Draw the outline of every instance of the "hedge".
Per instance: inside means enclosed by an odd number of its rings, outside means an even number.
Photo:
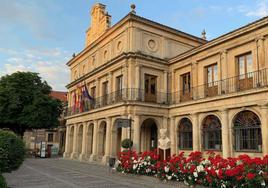
[[[25,148],[22,139],[15,135],[13,132],[0,130],[0,174],[3,173],[8,173],[14,170],[17,170],[22,163],[23,163],[25,156]]]

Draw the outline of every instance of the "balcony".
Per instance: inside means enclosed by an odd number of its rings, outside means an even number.
[[[69,107],[65,112],[65,116],[69,116],[74,115],[81,113],[90,111],[96,109],[110,105],[122,102],[137,102],[157,104],[166,105],[177,104],[189,101],[212,97],[222,95],[241,92],[253,89],[262,88],[268,86],[268,69],[263,69],[263,70],[252,72],[247,74],[234,77],[194,87],[191,88],[186,91],[180,91],[172,93],[161,92],[157,92],[152,96],[147,94],[144,89],[129,88],[123,89],[91,100],[85,101],[83,105],[79,107]]]

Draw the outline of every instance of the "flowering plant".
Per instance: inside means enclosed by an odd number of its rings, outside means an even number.
[[[208,157],[204,158],[201,152],[192,152],[189,156],[185,156],[183,152],[177,155],[173,155],[167,160],[161,161],[159,157],[155,151],[148,151],[138,154],[134,151],[124,151],[119,154],[118,164],[117,170],[123,173],[128,173],[158,177],[162,180],[168,181],[172,180],[177,181],[181,181],[188,185],[193,185],[197,184],[205,186],[226,188],[251,187],[267,187],[268,183],[268,154],[262,158],[252,158],[247,155],[241,155],[235,158],[229,158],[225,159],[220,156],[212,152],[207,153]]]

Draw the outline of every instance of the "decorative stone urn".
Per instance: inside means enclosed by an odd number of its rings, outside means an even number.
[[[158,147],[157,151],[160,157],[160,160],[167,160],[170,156],[170,148],[171,142],[169,138],[167,136],[167,129],[160,129],[160,138],[158,140]]]

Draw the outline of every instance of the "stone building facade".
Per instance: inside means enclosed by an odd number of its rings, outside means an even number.
[[[67,86],[69,91],[68,100],[69,109],[66,118],[66,146],[64,157],[86,161],[91,160],[106,162],[109,157],[115,157],[121,149],[120,145],[122,140],[129,137],[131,133],[135,151],[151,150],[157,147],[157,142],[160,128],[167,128],[171,142],[171,153],[198,151],[214,151],[225,157],[234,156],[244,153],[254,156],[261,156],[268,153],[268,21],[266,17],[210,41],[205,40],[138,16],[134,9],[111,28],[110,23],[111,18],[105,10],[105,6],[101,4],[95,4],[91,12],[91,25],[86,34],[86,48],[75,56],[67,63],[71,72],[71,82]],[[95,100],[89,100],[83,104],[83,108],[77,108],[77,96],[81,96],[81,88],[86,85],[91,96]],[[119,118],[129,118],[133,121],[131,128],[117,128],[115,121]]]

